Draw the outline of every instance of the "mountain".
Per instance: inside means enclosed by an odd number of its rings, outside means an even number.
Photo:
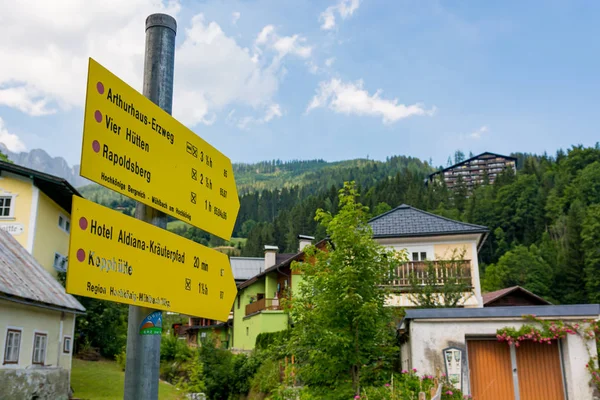
[[[45,151],[41,149],[34,149],[28,152],[13,153],[2,143],[0,143],[0,152],[4,153],[13,162],[18,165],[63,178],[76,187],[84,186],[91,182],[79,175],[79,164],[71,167],[63,157],[52,157]]]

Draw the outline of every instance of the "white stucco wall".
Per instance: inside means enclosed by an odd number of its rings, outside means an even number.
[[[466,343],[467,338],[485,337],[494,338],[498,329],[508,326],[519,328],[523,325],[524,321],[504,320],[433,321],[421,320],[410,321],[409,364],[402,363],[403,369],[415,368],[421,373],[435,374],[444,372],[445,368],[442,354],[442,350],[448,347],[457,347],[463,350],[464,358],[463,365],[468,362]],[[590,376],[585,367],[590,357],[586,348],[586,342],[591,354],[596,354],[595,340],[583,340],[579,335],[569,335],[562,341],[564,373],[569,400],[575,400],[592,399],[592,389],[590,385]],[[463,388],[465,394],[470,394],[468,373],[463,373]],[[403,362],[406,357],[402,353]]]
[[[45,366],[59,367],[67,370],[71,370],[71,353],[63,353],[63,340],[65,336],[73,338],[74,322],[74,314],[66,313],[61,316],[62,312],[0,300],[0,369],[17,369],[32,368],[32,353],[33,349],[34,333],[38,332],[47,334],[47,344]],[[7,329],[10,328],[21,330],[21,340],[18,364],[3,364]]]

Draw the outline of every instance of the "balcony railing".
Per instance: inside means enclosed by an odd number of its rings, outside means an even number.
[[[412,286],[412,282],[421,285],[429,284],[442,285],[449,279],[455,280],[456,279],[464,283],[471,284],[471,260],[454,260],[452,261],[419,261],[407,262],[397,267],[395,273],[388,285],[394,287],[408,289]],[[428,262],[433,264],[433,276],[429,276]]]
[[[281,310],[281,299],[267,298],[263,298],[247,305],[245,309],[245,315],[247,316],[254,313],[265,310]]]

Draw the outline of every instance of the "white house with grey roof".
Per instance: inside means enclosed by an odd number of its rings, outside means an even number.
[[[597,321],[600,317],[600,304],[584,304],[580,305],[552,305],[464,308],[409,309],[398,327],[403,343],[401,347],[402,369],[409,370],[415,367],[419,372],[439,375],[446,374],[457,389],[477,400],[594,400],[600,398],[600,394],[587,367],[588,363],[597,364],[597,348],[595,339],[585,331],[590,321]],[[541,341],[532,336],[522,336],[518,344],[499,340],[497,330],[509,327],[517,330],[526,325],[541,329],[541,324],[529,320],[525,316],[534,316],[549,323],[557,321],[579,328],[561,338]]]
[[[408,307],[415,305],[408,294],[411,289],[411,275],[424,279],[427,266],[426,261],[432,261],[435,268],[450,264],[448,260],[453,260],[452,264],[460,278],[471,284],[472,291],[464,294],[462,301],[463,307],[483,307],[479,271],[478,254],[489,233],[488,227],[453,220],[417,209],[408,205],[403,204],[386,213],[380,215],[368,221],[373,231],[373,238],[381,244],[399,250],[407,250],[409,261],[397,268],[396,277],[392,283],[395,294],[389,298],[389,306]]]
[[[66,293],[64,288],[12,235],[0,229],[0,399],[68,399],[75,324],[76,315],[85,313],[85,308],[72,296]]]

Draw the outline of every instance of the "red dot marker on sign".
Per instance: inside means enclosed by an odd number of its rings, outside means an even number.
[[[97,90],[99,94],[103,94],[104,92],[104,86],[102,82],[98,82],[97,85]]]
[[[77,252],[77,257],[78,261],[83,262],[85,259],[85,251],[83,249],[79,249]]]
[[[88,225],[88,222],[86,218],[85,217],[81,217],[79,221],[79,225],[82,230],[86,230]]]
[[[95,119],[99,124],[102,120],[102,113],[98,110],[96,110],[94,115],[95,117]]]
[[[94,152],[98,153],[100,149],[100,143],[96,140],[94,140],[92,144],[92,149],[93,147]]]

